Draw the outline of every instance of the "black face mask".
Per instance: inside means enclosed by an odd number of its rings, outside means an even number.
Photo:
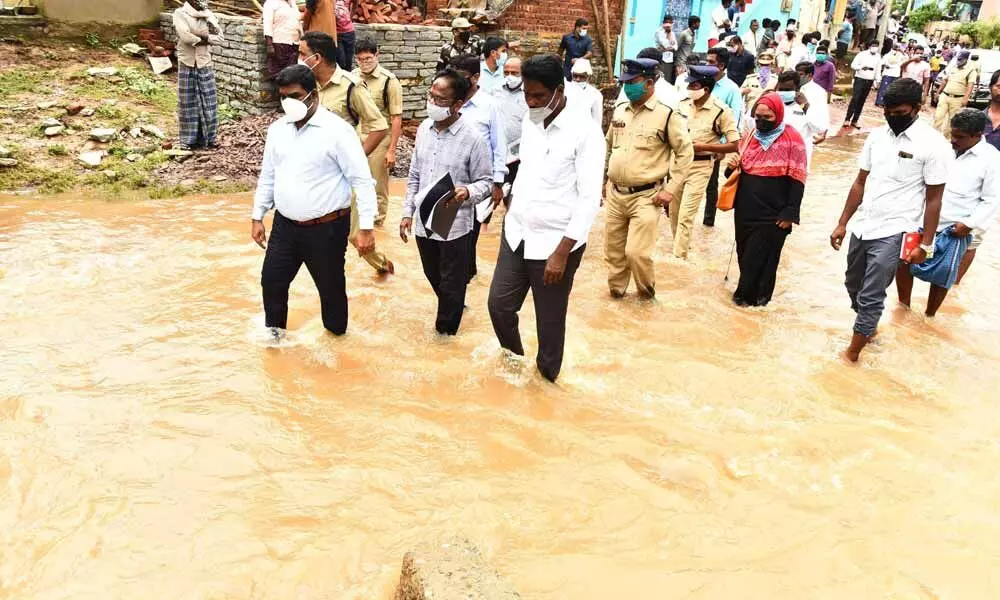
[[[464,43],[468,43],[470,41],[471,37],[471,32],[460,32],[458,35],[458,39]]]
[[[755,120],[757,130],[761,133],[766,134],[774,130],[777,126],[777,122],[762,118],[758,116]]]
[[[895,115],[897,116],[888,115],[885,117],[888,125],[895,135],[899,135],[904,132],[915,122],[916,118],[914,115],[909,114],[905,115]]]

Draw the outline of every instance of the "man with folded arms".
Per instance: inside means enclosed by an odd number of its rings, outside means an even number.
[[[348,316],[345,273],[345,256],[351,224],[351,190],[356,194],[360,227],[355,244],[361,255],[374,249],[373,225],[377,207],[374,184],[361,142],[350,125],[321,106],[315,77],[307,66],[293,65],[283,70],[276,80],[285,117],[269,127],[252,214],[252,239],[266,251],[261,278],[266,325],[277,341],[287,325],[289,287],[304,262],[319,292],[324,327],[335,335],[343,335],[347,330]],[[266,238],[263,216],[274,207],[275,213],[270,240]]]

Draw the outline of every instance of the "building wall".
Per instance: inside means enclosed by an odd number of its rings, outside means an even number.
[[[242,112],[257,113],[277,108],[274,85],[268,78],[266,66],[267,58],[261,23],[251,18],[218,15],[224,34],[223,45],[213,48],[213,62],[220,102],[232,104],[236,100]],[[382,65],[395,73],[403,85],[403,116],[405,120],[426,118],[426,96],[441,46],[451,31],[442,27],[379,24],[375,25],[356,24],[358,38],[372,38],[379,44]],[[171,13],[161,13],[160,24],[168,40],[176,42]]]
[[[132,24],[139,24],[155,21],[162,5],[161,0],[35,0],[36,4],[40,6],[43,13],[48,19],[70,22],[98,22]]]
[[[515,0],[513,4],[504,11],[498,23],[500,29],[552,34],[558,33],[563,34],[572,31],[575,20],[583,17],[594,23],[595,17],[590,0]],[[617,35],[622,17],[622,0],[608,0],[610,22],[613,35]],[[427,0],[427,14],[431,17],[438,17],[438,10],[448,6],[448,0]],[[595,4],[603,9],[603,0],[594,0]]]
[[[985,20],[1000,17],[1000,0],[983,0],[979,13],[979,19]]]
[[[741,16],[739,35],[745,34],[749,29],[750,20],[757,19],[760,23],[765,18],[780,20],[783,24],[790,18],[799,19],[802,0],[748,0],[746,12]],[[698,33],[695,50],[699,52],[707,52],[707,45],[711,29],[711,12],[722,3],[718,0],[692,0],[692,13],[701,17],[701,27]],[[782,10],[783,5],[791,6],[789,11]],[[651,1],[655,2],[660,0],[630,0],[634,1]],[[799,28],[800,35],[806,32]]]

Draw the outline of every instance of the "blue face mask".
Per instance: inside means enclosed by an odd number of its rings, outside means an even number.
[[[624,84],[623,89],[626,96],[630,102],[635,102],[642,98],[646,94],[645,82],[628,82]]]
[[[820,53],[816,55],[816,62],[821,64],[826,62],[828,56],[825,54]]]
[[[792,104],[795,100],[797,95],[797,91],[779,91],[778,93],[781,98],[782,102],[787,105]]]

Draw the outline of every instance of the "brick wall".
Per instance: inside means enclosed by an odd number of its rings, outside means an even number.
[[[595,68],[595,81],[607,82],[607,62],[604,58],[603,41],[598,36],[598,29],[604,30],[603,13],[599,24],[592,9],[591,0],[517,0],[504,11],[498,22],[498,28],[482,27],[478,33],[482,36],[497,35],[509,40],[520,40],[522,44],[520,54],[527,56],[543,52],[557,53],[561,36],[572,31],[577,18],[586,18],[590,23],[590,33],[594,38],[595,58],[592,62]],[[608,18],[611,40],[611,52],[615,53],[617,38],[621,29],[623,0],[608,0]],[[438,16],[438,9],[447,7],[449,0],[427,0],[427,16]],[[603,0],[595,0],[595,4],[603,11]]]

